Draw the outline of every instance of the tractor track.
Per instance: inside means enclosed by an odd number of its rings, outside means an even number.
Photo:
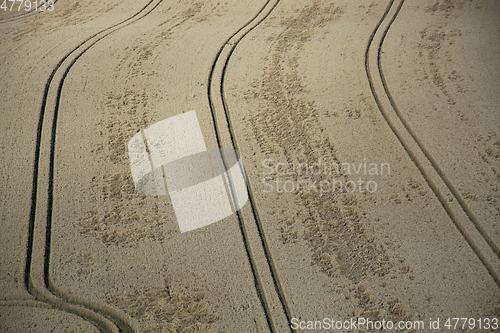
[[[91,322],[103,332],[131,332],[135,330],[124,315],[102,305],[93,303],[67,295],[51,283],[50,276],[50,267],[52,220],[56,140],[58,116],[62,90],[66,77],[79,58],[97,43],[114,32],[147,16],[159,6],[163,0],[150,0],[142,9],[130,17],[89,37],[62,58],[52,71],[45,85],[39,117],[36,139],[32,186],[31,206],[28,235],[27,256],[24,277],[24,283],[28,292],[38,300],[48,304],[57,309],[75,314]],[[50,127],[50,146],[48,171],[47,188],[47,206],[44,226],[42,222],[37,222],[38,218],[37,203],[40,192],[38,187],[41,179],[43,154],[42,145],[44,140],[43,129]],[[43,269],[34,270],[33,265],[42,265],[42,263],[34,259],[36,255],[33,250],[36,248],[40,249],[43,242],[43,258],[36,258],[43,261],[43,265]],[[44,240],[38,240],[36,235],[41,234],[35,230],[45,234]],[[52,119],[49,118],[52,111]],[[44,283],[35,284],[42,281]]]
[[[238,151],[238,146],[233,126],[231,122],[230,113],[226,100],[224,90],[224,81],[230,59],[240,41],[249,33],[267,18],[279,3],[279,0],[268,0],[258,13],[248,22],[228,38],[219,49],[212,64],[207,85],[207,91],[214,128],[215,133],[218,146],[222,149],[222,130],[227,130],[229,135],[231,144],[234,149]],[[245,174],[246,179],[249,202],[251,206],[252,214],[251,218],[257,227],[259,240],[265,255],[267,265],[270,271],[275,291],[278,297],[282,309],[288,323],[292,320],[291,314],[272,256],[265,234],[248,178]],[[265,312],[266,318],[271,332],[277,332],[276,328],[273,322],[272,317],[257,267],[256,261],[252,253],[246,223],[240,210],[236,213],[243,241],[252,271],[255,285],[262,306]],[[220,104],[216,108],[214,98],[213,85],[218,86],[217,96],[220,100]],[[217,113],[218,109],[223,114],[225,125],[218,125],[217,118]],[[291,332],[296,331],[289,325],[287,325]],[[214,81],[214,76],[218,73],[218,78]]]
[[[394,99],[389,90],[387,82],[383,73],[381,58],[383,44],[389,30],[396,19],[404,4],[405,0],[400,0],[396,7],[395,1],[391,0],[388,5],[384,14],[370,36],[365,53],[365,69],[372,94],[379,109],[384,119],[424,178],[446,212],[472,249],[493,278],[498,286],[500,286],[500,248],[493,241],[484,229],[481,223],[475,216],[457,189],[452,183],[412,129],[407,121],[403,116],[397,106]],[[372,63],[377,69],[375,74],[371,72],[369,55],[376,51],[376,62]],[[446,194],[453,197],[457,204],[452,205],[446,198]],[[380,28],[386,20],[390,20],[384,30],[380,33]],[[376,36],[380,39],[377,46],[373,46]],[[379,83],[374,79],[378,75]],[[392,16],[388,15],[393,10]],[[377,91],[382,86],[381,92]]]
[[[33,183],[28,240],[27,257],[24,278],[25,286],[29,293],[38,300],[60,310],[75,314],[92,323],[103,332],[132,332],[136,331],[126,316],[104,305],[93,303],[67,295],[52,283],[50,277],[50,264],[52,225],[52,216],[54,200],[54,183],[57,124],[62,91],[66,77],[79,58],[97,43],[114,32],[143,18],[152,12],[164,0],[152,0],[138,12],[125,20],[101,31],[88,38],[61,59],[53,70],[46,83],[38,123],[33,174]],[[220,129],[217,125],[216,113],[212,97],[211,87],[215,69],[218,63],[224,63],[222,77],[224,77],[230,56],[238,42],[265,19],[278,4],[279,0],[268,0],[255,17],[233,34],[221,47],[214,60],[210,71],[208,89],[208,96],[214,124],[214,128],[219,146],[221,146],[220,135]],[[39,182],[41,177],[43,136],[42,131],[50,125],[50,144],[48,174],[48,187],[46,197],[47,205],[45,226],[41,226],[37,222],[39,213],[36,202],[40,200]],[[290,313],[270,252],[252,195],[250,187],[248,188],[253,217],[256,222],[261,240],[277,294],[288,322],[291,318]],[[249,244],[248,237],[242,214],[237,212],[241,233],[254,278],[256,290],[264,310],[269,328],[271,332],[277,332],[272,317]],[[43,243],[43,277],[38,276],[34,277],[32,266],[39,264],[34,258],[34,252],[37,232],[40,227],[45,235]],[[223,92],[223,80],[219,84],[225,115],[233,146],[237,149],[235,138]],[[237,37],[227,57],[221,57],[227,42]],[[52,108],[47,105],[51,103],[51,96],[55,95]],[[37,278],[44,281],[38,285],[34,282]],[[48,120],[49,115],[52,111],[52,119]]]

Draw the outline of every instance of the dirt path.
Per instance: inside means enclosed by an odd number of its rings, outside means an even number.
[[[441,330],[447,317],[473,318],[500,317],[499,188],[500,184],[498,87],[498,5],[493,1],[339,1],[335,2],[276,0],[182,2],[169,0],[110,2],[61,0],[54,4],[54,11],[33,14],[1,13],[0,68],[2,75],[2,168],[1,273],[0,326],[2,331],[209,332],[292,332],[296,323],[325,319],[421,322],[429,332],[429,318],[441,318]],[[238,213],[206,227],[180,234],[170,196],[147,196],[135,191],[126,147],[132,136],[152,124],[195,109],[206,145],[235,148],[240,152],[248,179],[249,201]]]

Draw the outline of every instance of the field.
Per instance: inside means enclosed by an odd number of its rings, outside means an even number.
[[[340,321],[342,332],[471,332],[495,332],[500,328],[500,1],[490,0],[335,0],[210,0],[198,1],[156,0],[59,0],[46,2],[42,12],[42,1],[8,1],[0,9],[0,186],[4,194],[0,202],[0,332],[328,332]],[[241,209],[208,226],[180,233],[174,192],[154,196],[140,191],[132,171],[130,140],[148,127],[194,109],[206,147],[237,149],[245,174],[248,200]],[[199,205],[187,206],[194,215],[206,212]],[[374,327],[348,324],[372,321]],[[151,147],[145,148],[153,169]],[[188,141],[196,135],[186,129]]]

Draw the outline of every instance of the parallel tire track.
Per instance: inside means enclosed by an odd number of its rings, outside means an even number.
[[[392,107],[408,132],[418,145],[443,181],[450,190],[460,205],[462,209],[473,223],[482,236],[500,259],[500,249],[498,245],[494,243],[489,234],[484,229],[480,221],[475,216],[463,198],[460,193],[445,174],[417,136],[412,129],[397,107],[388,87],[381,64],[381,58],[380,56],[382,45],[389,29],[403,5],[404,0],[402,0],[398,7],[397,12],[391,21],[388,27],[384,32],[378,49],[377,65],[384,88],[385,93],[390,101]]]
[[[267,18],[279,3],[279,0],[268,0],[258,13],[248,22],[238,30],[231,35],[222,45],[218,51],[212,64],[207,85],[207,91],[214,128],[215,133],[218,146],[222,148],[222,143],[221,134],[222,126],[218,126],[216,110],[212,89],[216,69],[222,65],[222,69],[220,73],[220,81],[214,83],[219,86],[218,97],[221,100],[226,123],[224,129],[228,129],[233,149],[238,150],[236,138],[230,117],[230,113],[226,101],[224,91],[224,81],[230,59],[234,51],[241,40]],[[249,180],[247,177],[247,190],[253,217],[257,227],[260,240],[271,274],[275,290],[277,294],[288,323],[291,323],[291,314],[284,293],[271,253],[260,218],[258,212],[252,192]],[[241,211],[237,211],[236,213],[243,240],[253,275],[256,288],[271,332],[276,332],[269,307],[257,268],[256,262],[249,244],[248,233],[246,229]],[[294,331],[288,324],[287,326],[293,333]],[[228,54],[221,56],[225,50]]]
[[[498,259],[500,259],[500,248],[493,241],[484,229],[482,225],[474,215],[461,195],[411,128],[399,110],[388,88],[387,82],[384,76],[381,61],[382,45],[389,30],[403,6],[405,0],[400,0],[387,26],[381,34],[377,49],[376,65],[380,82],[383,88],[383,95],[378,93],[375,86],[374,77],[370,70],[370,54],[375,37],[378,33],[381,25],[387,18],[389,13],[394,7],[394,0],[391,0],[388,5],[384,14],[371,34],[365,53],[365,69],[372,94],[384,119],[424,178],[427,183],[449,216],[470,246],[494,279],[498,286],[500,286],[500,271]],[[458,207],[451,207],[443,191],[449,192],[458,202]],[[396,117],[391,117],[382,102],[382,98],[387,100]],[[465,215],[468,221],[462,223],[464,219],[459,215]]]
[[[73,66],[81,56],[97,43],[114,32],[143,18],[156,9],[163,0],[150,0],[142,9],[130,17],[89,37],[62,58],[53,70],[46,82],[39,117],[37,132],[33,173],[32,190],[26,262],[24,277],[25,287],[36,299],[49,304],[54,308],[75,314],[93,323],[103,332],[134,332],[133,328],[124,315],[102,305],[89,302],[67,295],[57,288],[50,280],[50,260],[53,201],[55,158],[57,123],[62,90],[65,80]],[[40,179],[42,148],[42,129],[51,126],[48,177],[46,223],[43,228],[40,221],[36,224],[38,189]],[[35,228],[45,230],[43,265],[43,288],[35,286],[34,281],[40,276],[32,276],[33,272],[32,266],[39,263],[33,261],[34,253],[34,244],[36,239]],[[51,123],[44,125],[44,119],[49,116],[49,108],[53,112]],[[47,104],[55,104],[52,110]]]

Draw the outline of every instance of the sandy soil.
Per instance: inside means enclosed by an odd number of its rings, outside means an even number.
[[[125,1],[59,0],[51,12],[22,14],[0,10],[1,186],[0,327],[2,332],[291,332],[296,321],[370,319],[374,321],[424,321],[424,332],[444,331],[446,318],[500,318],[500,57],[500,4],[493,0],[320,1],[290,0]],[[135,191],[127,151],[128,140],[145,127],[190,110],[196,110],[207,147],[233,147],[241,153],[251,198],[239,213],[197,230],[180,234],[170,196],[146,196]],[[440,319],[440,329],[430,329],[429,319]]]

